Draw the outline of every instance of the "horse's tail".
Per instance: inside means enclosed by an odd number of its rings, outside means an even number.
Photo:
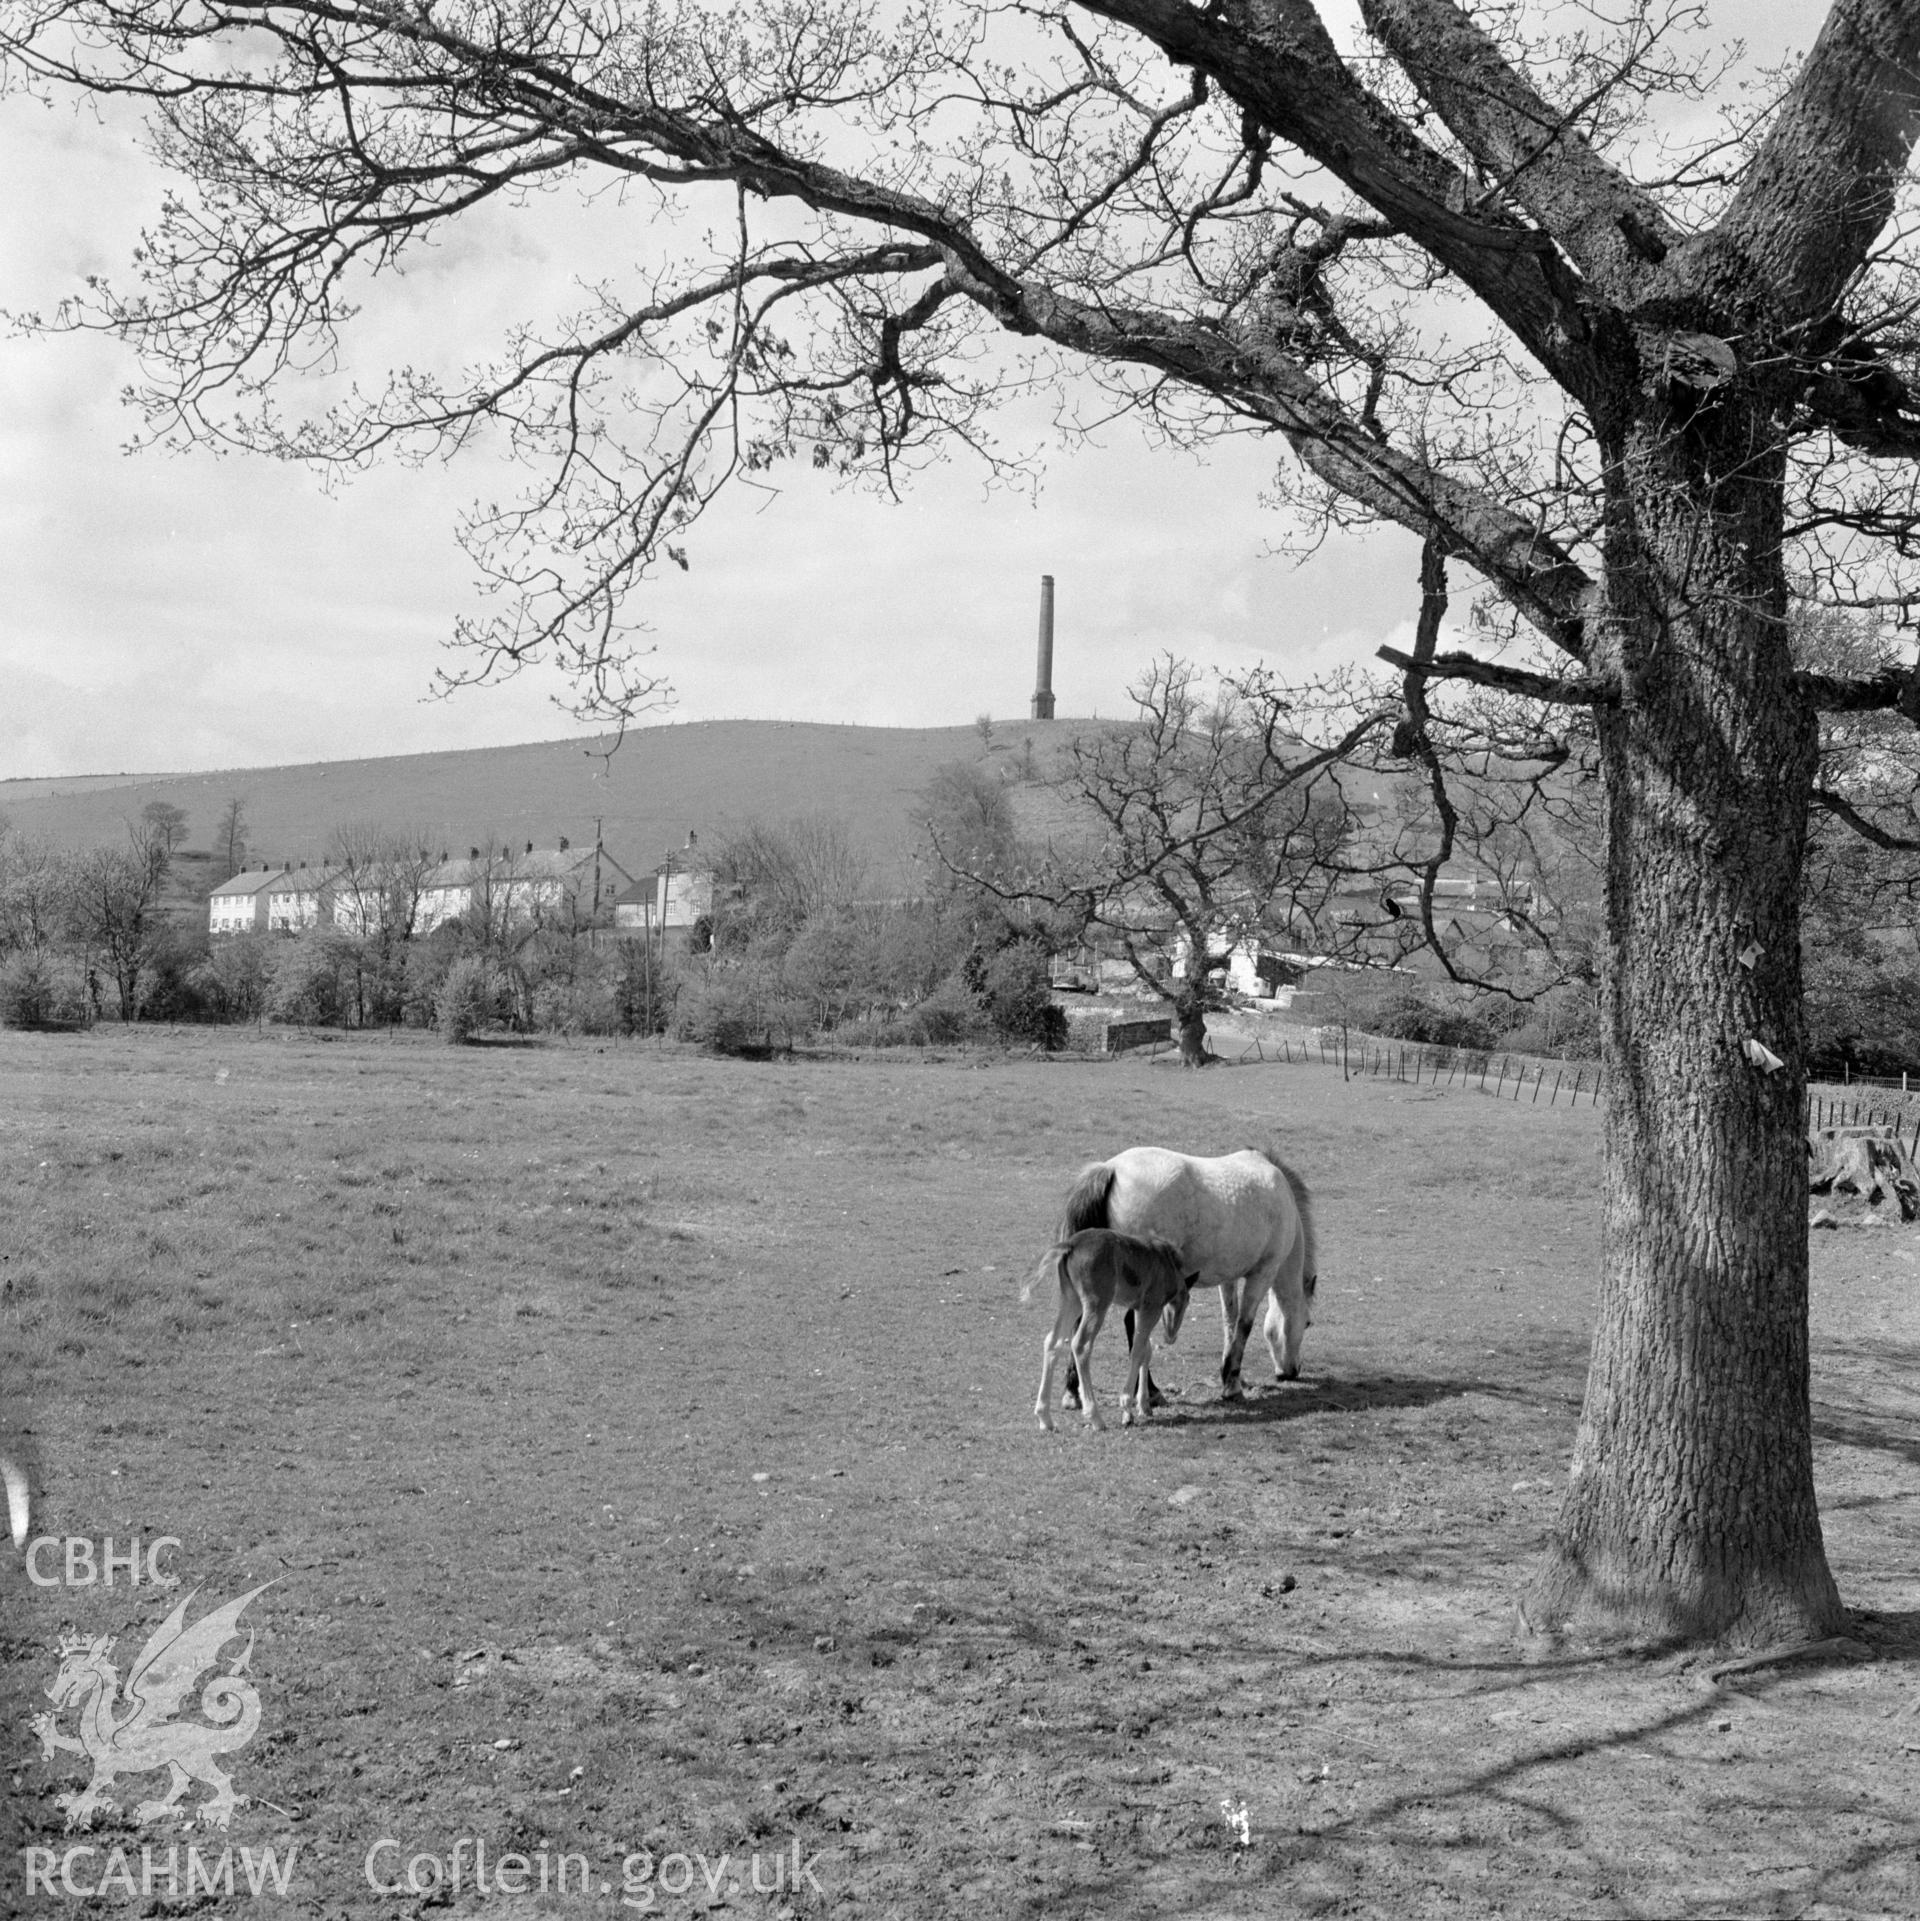
[[[1023,1305],[1029,1303],[1035,1289],[1051,1277],[1057,1288],[1064,1289],[1067,1285],[1066,1265],[1070,1251],[1067,1241],[1063,1240],[1050,1248],[1023,1289],[1020,1298]]]
[[[1303,1289],[1310,1300],[1314,1295],[1317,1285],[1317,1241],[1310,1192],[1301,1176],[1281,1159],[1270,1146],[1259,1151],[1280,1173],[1287,1183],[1301,1220],[1304,1246]]]
[[[1110,1161],[1090,1164],[1077,1177],[1067,1196],[1061,1230],[1062,1240],[1085,1229],[1111,1227],[1109,1200],[1115,1172]]]

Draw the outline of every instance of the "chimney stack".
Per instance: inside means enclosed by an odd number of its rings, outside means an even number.
[[[1053,652],[1054,601],[1054,578],[1050,575],[1042,575],[1038,639],[1038,651],[1036,685],[1032,700],[1031,717],[1036,720],[1054,718],[1055,704],[1051,683]]]

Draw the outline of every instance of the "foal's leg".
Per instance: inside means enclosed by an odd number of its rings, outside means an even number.
[[[1152,1399],[1148,1363],[1151,1352],[1151,1321],[1143,1314],[1138,1317],[1138,1331],[1133,1330],[1135,1315],[1129,1311],[1130,1363],[1127,1378],[1123,1425],[1132,1425],[1137,1418],[1143,1423],[1149,1418]]]
[[[1169,1398],[1158,1387],[1151,1375],[1151,1332],[1153,1321],[1148,1322],[1147,1364],[1145,1369],[1146,1393],[1152,1406],[1165,1406]],[[1123,1326],[1130,1348],[1135,1339],[1136,1315],[1135,1309],[1128,1309],[1125,1314]]]
[[[1052,1431],[1054,1425],[1050,1407],[1052,1382],[1056,1350],[1056,1338],[1050,1329],[1043,1340],[1043,1364],[1034,1412],[1042,1431]]]
[[[1083,1309],[1078,1329],[1073,1337],[1072,1352],[1079,1376],[1086,1426],[1096,1429],[1105,1426],[1099,1414],[1090,1368],[1091,1353],[1094,1341],[1104,1320],[1105,1308],[1097,1303],[1088,1303]]]
[[[1136,1345],[1136,1324],[1139,1317],[1132,1307],[1125,1311],[1123,1319],[1124,1334],[1131,1353]],[[1147,1371],[1147,1392],[1154,1400],[1163,1400],[1164,1396],[1159,1395],[1152,1382],[1149,1363]],[[1128,1398],[1131,1403],[1133,1386],[1130,1375]]]
[[[1076,1364],[1069,1358],[1063,1402],[1068,1409],[1081,1406],[1079,1377]],[[1130,1345],[1134,1339],[1135,1317],[1134,1310],[1128,1308],[1125,1312],[1123,1324],[1126,1337]],[[1154,1390],[1156,1399],[1164,1399]]]
[[[1046,1335],[1043,1345],[1043,1365],[1035,1412],[1042,1430],[1052,1431],[1053,1423],[1050,1406],[1052,1377],[1057,1353],[1066,1343],[1068,1335],[1078,1318],[1079,1304],[1076,1298],[1063,1287],[1054,1325]]]

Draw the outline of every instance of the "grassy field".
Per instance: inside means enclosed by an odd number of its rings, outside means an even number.
[[[743,1066],[639,1046],[447,1049],[424,1040],[108,1032],[0,1039],[0,1117],[10,1201],[0,1220],[5,1447],[33,1466],[47,1536],[180,1541],[167,1555],[203,1610],[271,1580],[246,1614],[261,1730],[230,1764],[246,1804],[227,1835],[129,1818],[69,1836],[54,1798],[87,1778],[77,1755],[45,1760],[27,1729],[69,1631],[111,1636],[121,1676],[177,1597],[143,1586],[34,1585],[21,1556],[0,1556],[9,1775],[0,1911],[518,1917],[538,1914],[1848,1916],[1920,1912],[1920,1523],[1912,1366],[1917,1237],[1901,1231],[1818,1237],[1813,1308],[1818,1464],[1831,1555],[1870,1658],[1709,1679],[1703,1662],[1539,1653],[1516,1640],[1514,1597],[1555,1509],[1578,1407],[1597,1247],[1597,1117],[1267,1064],[1187,1074],[1164,1062],[826,1060]],[[1216,1310],[1203,1298],[1164,1370],[1181,1397],[1148,1431],[1037,1433],[1030,1414],[1048,1305],[1018,1301],[1075,1167],[1135,1140],[1215,1152],[1274,1135],[1316,1188],[1324,1276],[1302,1376],[1236,1407],[1216,1401]],[[297,1849],[285,1894],[172,1900],[139,1859],[170,1846]],[[27,1888],[29,1847],[99,1896]],[[566,1896],[536,1891],[540,1863],[573,1873]]]

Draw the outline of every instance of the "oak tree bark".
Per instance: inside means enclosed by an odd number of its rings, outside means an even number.
[[[1624,435],[1609,512],[1608,603],[1596,626],[1595,658],[1619,692],[1598,714],[1607,821],[1606,1118],[1605,1250],[1590,1375],[1564,1508],[1527,1605],[1538,1622],[1763,1643],[1828,1635],[1843,1615],[1825,1557],[1813,1488],[1807,1345],[1808,1287],[1799,938],[1800,879],[1817,742],[1816,715],[1793,683],[1779,557],[1779,461],[1768,424],[1749,403],[1682,422],[1655,416]],[[1784,1063],[1770,1070],[1750,1040]]]

